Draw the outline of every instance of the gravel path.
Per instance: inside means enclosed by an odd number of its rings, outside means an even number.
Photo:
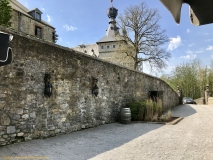
[[[33,156],[47,156],[42,159],[57,160],[83,160],[87,159],[98,160],[122,160],[126,159],[139,160],[156,160],[160,159],[167,160],[213,160],[213,106],[187,105],[183,105],[175,108],[173,112],[173,116],[180,116],[185,118],[176,125],[147,124],[139,123],[134,123],[126,125],[116,123],[103,125],[98,127],[50,138],[46,139],[41,139],[0,147],[0,159],[6,160],[4,156],[11,156],[15,159],[22,158],[19,156],[25,156],[25,160],[27,159],[26,156],[31,156],[29,159]],[[33,157],[37,160],[41,160],[43,157]]]

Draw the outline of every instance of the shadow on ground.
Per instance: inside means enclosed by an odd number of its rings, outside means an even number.
[[[180,105],[174,108],[173,108],[172,112],[172,116],[177,117],[187,117],[192,115],[196,113],[197,113],[195,109],[188,104],[183,104],[185,105]]]
[[[149,132],[157,129],[163,126],[159,124],[153,124],[133,123],[125,125],[118,123],[114,123],[112,124],[108,124],[85,130],[63,135],[42,140],[43,139],[32,140],[32,141],[15,144],[2,147],[0,147],[0,159],[4,156],[48,156],[50,160],[85,160],[93,157],[104,152],[111,150],[124,144],[140,136]]]
[[[58,136],[46,139],[39,139],[6,146],[0,148],[0,160],[4,156],[48,156],[50,160],[85,160],[96,156],[100,154],[113,149],[121,146],[124,144],[129,142],[138,137],[154,130],[158,129],[164,125],[159,124],[155,124],[133,123],[125,125],[118,123],[114,123],[112,124],[107,124],[93,128],[71,133]],[[196,110],[189,105],[181,105],[174,108],[172,112],[174,116],[182,117],[186,117],[195,114]]]

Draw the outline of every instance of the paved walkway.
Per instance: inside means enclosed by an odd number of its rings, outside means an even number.
[[[184,105],[174,109],[173,114],[175,116],[181,116],[185,118],[176,125],[145,124],[137,123],[125,125],[117,123],[109,124],[90,129],[85,130],[50,138],[42,140],[41,139],[0,147],[0,159],[6,160],[6,156],[12,156],[14,160],[20,159],[23,155],[22,159],[39,160],[43,159],[56,160],[86,160],[84,159],[101,160],[157,160],[161,159],[166,160],[213,160],[213,106],[188,105]]]

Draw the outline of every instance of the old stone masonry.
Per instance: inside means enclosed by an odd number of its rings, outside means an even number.
[[[12,42],[13,52],[13,64],[0,67],[0,146],[22,141],[26,141],[37,138],[44,138],[64,133],[67,133],[107,123],[111,123],[116,121],[121,107],[124,107],[127,102],[138,99],[143,100],[148,98],[150,91],[160,92],[164,109],[172,107],[177,105],[179,100],[177,93],[164,82],[158,78],[119,66],[81,53],[76,51],[37,39],[28,37],[28,36],[8,30],[4,28],[0,28],[2,31],[13,34],[14,37]],[[52,91],[50,97],[44,95],[45,87],[45,74],[47,73],[51,76],[49,80],[52,88],[46,88]],[[94,84],[94,78],[96,81]]]

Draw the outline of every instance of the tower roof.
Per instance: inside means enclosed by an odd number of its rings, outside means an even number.
[[[106,35],[98,41],[96,42],[99,43],[110,42],[114,41],[118,41],[122,40],[119,35],[120,35],[119,33],[119,29],[116,25],[116,20],[115,20],[117,16],[118,12],[118,10],[116,8],[112,7],[110,7],[107,11],[107,15],[109,18],[109,26],[107,30]]]
[[[116,8],[112,7],[111,7],[107,10],[107,14],[109,18],[116,18],[117,17],[118,11]]]

